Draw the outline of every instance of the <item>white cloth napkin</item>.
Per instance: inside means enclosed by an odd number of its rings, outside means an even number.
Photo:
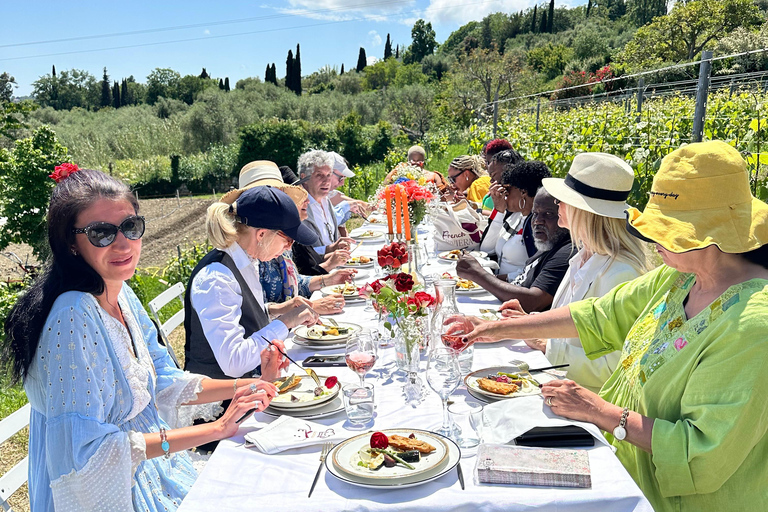
[[[265,427],[257,431],[247,433],[244,437],[247,442],[253,444],[262,452],[268,454],[278,453],[285,450],[320,444],[328,441],[336,443],[348,438],[341,429],[322,425],[318,423],[283,415]]]
[[[483,436],[483,442],[505,444],[535,427],[546,427],[576,425],[586,430],[599,442],[613,448],[594,424],[567,419],[554,414],[546,404],[541,396],[528,396],[502,400],[484,407]]]

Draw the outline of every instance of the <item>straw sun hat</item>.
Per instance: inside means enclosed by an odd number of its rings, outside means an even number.
[[[720,140],[687,145],[665,156],[654,178],[649,200],[643,212],[631,207],[627,212],[630,231],[646,240],[658,243],[671,252],[679,253],[714,245],[726,253],[744,253],[758,248],[768,241],[768,205],[752,196],[746,163],[737,150]]]
[[[632,188],[634,177],[634,173],[632,169],[623,159],[607,153],[589,152],[576,155],[565,179],[555,178],[546,178],[542,180],[542,184],[546,191],[556,199],[572,206],[601,216],[613,218],[625,218],[625,212],[630,206],[625,202]]]
[[[274,162],[262,160],[264,161],[253,161],[245,165],[241,170],[239,176],[239,188],[231,190],[222,196],[221,202],[229,204],[233,203],[239,198],[242,193],[251,188],[258,186],[271,186],[285,192],[299,207],[307,198],[307,192],[301,187],[289,185],[283,182],[282,175],[277,165]]]

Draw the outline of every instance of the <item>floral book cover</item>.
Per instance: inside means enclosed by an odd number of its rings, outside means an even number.
[[[510,484],[536,486],[545,486],[591,488],[591,475],[588,455],[586,450],[523,447],[510,445],[484,444],[479,447],[476,463],[477,478],[480,483],[495,484]]]

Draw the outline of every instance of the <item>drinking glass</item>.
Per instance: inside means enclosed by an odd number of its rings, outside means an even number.
[[[356,384],[348,384],[343,386],[342,391],[344,406],[349,421],[352,425],[359,426],[367,424],[373,417],[375,407],[374,402],[374,386],[369,382],[359,386]]]
[[[480,403],[472,401],[466,402],[456,402],[447,407],[452,420],[456,427],[454,431],[454,441],[463,449],[470,449],[475,447],[480,444],[482,436],[483,418],[483,407]]]
[[[450,329],[451,325],[440,325],[440,335],[442,343],[456,354],[462,374],[466,374],[470,372],[473,361],[474,347],[464,342],[464,332],[457,332],[450,334],[446,333]]]
[[[445,436],[450,436],[452,432],[452,423],[449,414],[447,401],[450,396],[457,388],[461,380],[461,374],[457,358],[455,352],[443,347],[435,346],[431,350],[427,367],[427,381],[429,385],[440,397],[442,401],[443,411],[443,417],[442,426],[435,431]]]
[[[364,382],[365,374],[373,368],[377,357],[377,342],[370,333],[358,333],[351,336],[347,341],[346,345],[345,358],[347,366],[352,370],[357,373],[360,379],[360,386],[364,386]]]

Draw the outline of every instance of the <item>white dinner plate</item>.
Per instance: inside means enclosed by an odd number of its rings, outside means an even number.
[[[481,389],[477,383],[477,379],[486,377],[490,374],[496,374],[497,372],[514,373],[519,373],[519,369],[513,366],[500,366],[481,369],[470,373],[464,378],[464,382],[470,392],[474,392],[473,395],[478,394],[497,400],[501,400],[514,398],[522,396],[541,395],[541,389],[531,384],[527,387],[524,387],[513,393],[505,395],[494,393]]]
[[[347,285],[351,285],[351,287],[346,289],[350,290],[354,287],[354,291],[344,292],[345,288],[345,284],[336,285],[332,285],[321,288],[321,293],[325,296],[336,294],[340,294],[344,297],[345,301],[365,300],[359,295],[356,285],[352,283],[347,283]]]
[[[488,292],[485,289],[480,286],[477,287],[472,289],[468,289],[456,288],[456,294],[459,295],[474,295]]]
[[[444,251],[439,253],[438,254],[438,258],[445,262],[457,262],[459,255],[451,254],[451,251]],[[468,254],[478,259],[485,259],[489,256],[485,251],[468,251]]]
[[[370,262],[364,263],[350,263],[349,261],[343,265],[339,266],[342,268],[372,268],[374,265],[374,261],[372,257]],[[354,256],[353,259],[355,258]]]
[[[296,336],[294,336],[293,339],[294,344],[314,350],[327,350],[341,348],[346,348],[346,340],[325,342],[320,342],[309,340]]]
[[[345,327],[350,329],[348,334],[328,335],[319,336],[311,333],[314,330],[324,328],[321,326],[313,326],[309,327],[304,325],[297,327],[294,331],[294,335],[304,339],[314,344],[318,344],[341,341],[345,340],[354,334],[362,331],[362,327],[356,324],[345,322],[337,322],[339,327]]]
[[[361,269],[357,270],[355,275],[353,276],[353,280],[354,280],[357,287],[361,286],[368,279],[370,275],[370,270]],[[359,282],[359,286],[358,285]]]
[[[298,386],[280,394],[271,401],[269,407],[282,410],[287,409],[303,409],[308,410],[324,404],[332,400],[338,396],[340,388],[338,382],[329,390],[326,388],[327,393],[318,397],[314,396],[314,391],[316,384],[312,378],[308,375],[300,375],[302,380]],[[317,376],[323,385],[327,377],[322,376]],[[301,400],[298,402],[291,402],[292,395]]]
[[[384,233],[373,230],[367,229],[360,229],[352,232],[349,236],[356,241],[363,243],[376,243],[385,241]]]
[[[261,412],[267,415],[277,417],[284,415],[309,420],[327,417],[338,413],[344,411],[343,401],[341,396],[337,395],[334,399],[328,402],[321,404],[316,407],[295,409],[279,409],[268,407]]]
[[[422,432],[442,441],[447,448],[447,455],[444,460],[429,471],[420,474],[398,479],[391,479],[373,480],[340,471],[334,465],[332,456],[340,445],[335,446],[325,461],[326,468],[335,478],[356,486],[375,489],[394,488],[400,489],[417,486],[438,479],[454,469],[461,459],[461,451],[455,442],[438,434],[430,432],[409,429],[404,432],[416,432],[418,437]],[[383,431],[386,433],[391,431]],[[370,436],[370,432],[366,435]]]

